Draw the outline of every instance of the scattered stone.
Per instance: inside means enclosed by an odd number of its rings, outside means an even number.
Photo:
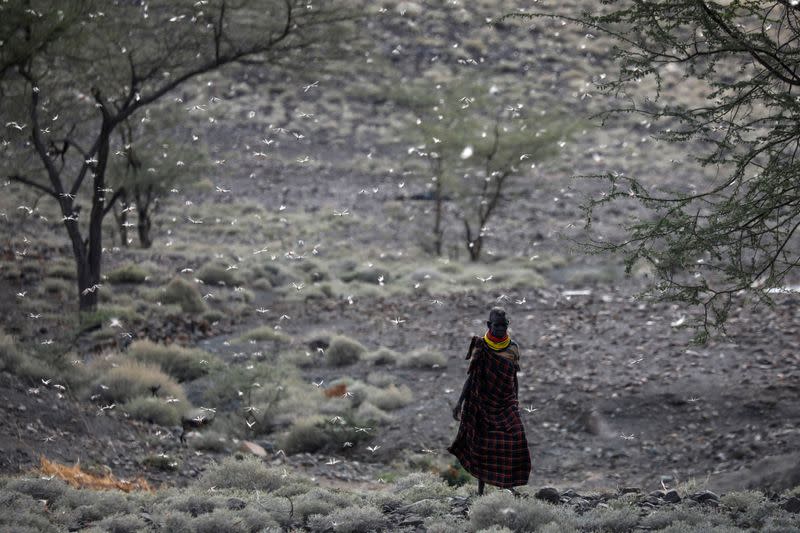
[[[243,441],[240,446],[239,449],[240,452],[248,453],[262,458],[267,456],[266,450],[261,446],[255,443],[248,441]]]
[[[678,493],[676,489],[672,489],[667,492],[666,493],[663,498],[664,500],[670,503],[677,503],[681,501],[681,498]]]
[[[581,497],[580,496],[574,489],[568,489],[562,493],[561,496],[566,497],[570,499],[577,497]]]
[[[620,493],[624,495],[624,494],[635,493],[640,493],[641,489],[638,487],[624,487],[620,489]]]
[[[649,493],[649,496],[657,498],[663,498],[666,493],[662,490],[658,489]]]
[[[800,513],[800,498],[796,497],[790,497],[782,506],[782,508],[787,511],[795,514]]]
[[[556,504],[560,503],[560,497],[559,493],[555,488],[551,487],[544,487],[537,491],[535,495],[536,498],[542,500],[552,503]]]

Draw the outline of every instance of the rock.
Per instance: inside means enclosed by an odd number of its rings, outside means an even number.
[[[262,458],[267,456],[266,450],[261,446],[255,443],[248,441],[243,441],[239,447],[239,451],[244,453],[248,453]]]
[[[800,498],[796,497],[790,497],[782,506],[782,508],[787,511],[795,514],[800,513]]]
[[[662,490],[658,489],[649,493],[649,496],[657,498],[663,498],[666,493]]]
[[[566,497],[570,499],[581,496],[574,490],[572,489],[568,489],[562,493],[561,496]]]
[[[620,491],[621,494],[638,493],[642,492],[640,491],[642,490],[638,487],[623,487]]]
[[[535,494],[535,498],[542,500],[552,503],[556,504],[560,503],[560,497],[559,493],[555,488],[551,487],[545,487],[538,490]]]
[[[678,493],[675,489],[672,489],[665,493],[663,499],[666,501],[670,503],[677,503],[681,501],[681,498]]]
[[[417,515],[412,514],[404,518],[399,524],[401,526],[414,526],[414,527],[422,525],[424,523],[424,519]]]
[[[238,498],[231,497],[227,500],[226,505],[229,510],[239,510],[243,509],[247,506],[247,502]]]
[[[701,492],[690,495],[691,499],[701,503],[712,502],[710,501],[718,502],[720,497],[713,492],[708,490],[706,490]]]

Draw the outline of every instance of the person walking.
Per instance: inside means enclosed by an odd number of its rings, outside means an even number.
[[[478,479],[478,495],[484,494],[484,483],[510,490],[515,496],[521,496],[513,487],[527,484],[531,469],[531,459],[524,427],[519,413],[517,376],[520,353],[518,344],[509,338],[508,329],[509,321],[503,308],[496,307],[491,309],[487,323],[488,330],[483,337],[473,336],[466,358],[470,362],[467,376],[458,401],[453,410],[453,418],[460,421],[457,437],[447,450],[457,458],[466,471]]]

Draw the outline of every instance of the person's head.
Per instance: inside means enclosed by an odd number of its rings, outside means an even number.
[[[506,336],[509,323],[504,309],[499,307],[495,307],[490,310],[487,326],[492,336],[501,338]]]

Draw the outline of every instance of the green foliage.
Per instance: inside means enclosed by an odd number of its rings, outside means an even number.
[[[444,205],[445,199],[451,199],[459,227],[464,229],[464,243],[472,261],[480,258],[485,228],[494,216],[501,196],[515,179],[524,175],[524,168],[555,155],[559,149],[557,143],[569,137],[577,125],[566,119],[566,115],[549,108],[539,111],[525,108],[508,88],[460,79],[450,84],[434,83],[429,80],[387,88],[388,97],[401,107],[409,108],[416,114],[405,132],[421,142],[413,151],[428,163],[431,181],[427,184],[435,204],[433,226],[433,252],[442,255],[444,229],[449,223]]]
[[[320,450],[330,443],[330,435],[326,428],[327,420],[321,416],[302,417],[295,421],[281,441],[281,449],[290,454],[305,452],[315,452]]]
[[[203,474],[198,483],[202,487],[208,488],[213,487],[220,489],[230,488],[248,490],[258,490],[272,492],[292,482],[300,482],[293,476],[284,476],[280,469],[268,467],[258,458],[233,456],[225,459],[218,464],[211,467]]]
[[[107,280],[112,283],[143,283],[150,274],[138,264],[130,263],[109,272],[106,276]]]
[[[614,101],[599,114],[603,120],[634,113],[653,125],[653,138],[685,151],[690,183],[665,184],[648,176],[627,175],[615,169],[587,177],[605,184],[604,190],[583,205],[590,236],[582,241],[589,252],[621,254],[628,271],[640,260],[650,264],[656,280],[645,294],[661,301],[678,301],[697,306],[701,312],[686,325],[695,327],[697,341],[705,340],[713,329],[723,328],[732,309],[741,305],[741,293],[753,298],[747,305],[774,304],[773,293],[779,290],[800,261],[800,205],[797,184],[800,132],[796,127],[800,104],[793,95],[800,84],[800,59],[789,44],[800,38],[796,7],[781,1],[753,2],[685,2],[655,1],[611,5],[604,12],[588,11],[577,17],[555,11],[508,15],[527,19],[544,17],[570,20],[614,40],[612,56],[620,68],[606,79],[596,78],[598,88]],[[643,206],[645,213],[630,219],[622,236],[604,235],[591,224],[613,209]],[[690,87],[693,99],[682,98],[681,88]],[[643,85],[653,87],[643,95]]]
[[[331,527],[335,533],[366,533],[383,530],[389,525],[388,520],[379,509],[368,505],[361,504],[350,506],[335,510],[326,516],[317,514],[309,516],[308,525],[314,530],[326,530]]]
[[[470,530],[477,531],[494,525],[506,527],[514,531],[537,531],[549,523],[554,522],[562,524],[569,524],[575,521],[574,514],[570,511],[566,511],[555,506],[535,499],[519,500],[506,491],[492,491],[477,499],[472,505],[470,512]]]
[[[357,341],[341,335],[337,335],[331,338],[330,344],[325,353],[326,362],[332,366],[344,366],[358,362],[366,350],[364,346]]]
[[[636,526],[639,520],[638,511],[630,504],[606,509],[597,507],[591,510],[582,516],[580,520],[581,527],[590,531],[606,531],[614,533],[622,533],[630,531]]]
[[[197,286],[184,279],[179,277],[174,277],[167,285],[164,293],[161,299],[162,303],[169,304],[178,304],[185,313],[198,313],[203,312],[206,308]]]
[[[206,284],[213,285],[234,286],[241,283],[240,279],[235,269],[230,269],[228,265],[223,264],[216,261],[212,261],[204,265],[197,274],[197,278]]]
[[[287,334],[270,326],[262,326],[251,330],[250,330],[241,335],[238,342],[243,342],[251,340],[260,341],[270,341],[280,343],[288,343],[291,339]]]
[[[185,404],[175,403],[167,403],[163,398],[139,396],[124,404],[124,410],[134,419],[163,426],[175,426],[180,425],[180,417],[187,407]]]
[[[322,516],[326,516],[336,509],[346,507],[354,503],[350,497],[337,491],[333,491],[320,487],[316,487],[299,496],[294,503],[294,514],[302,520],[307,519],[310,515],[315,514]]]
[[[440,351],[429,348],[420,348],[402,356],[400,362],[400,366],[412,368],[425,369],[436,369],[445,366],[447,362],[446,358]]]
[[[155,390],[159,397],[176,399],[183,405],[187,405],[186,395],[182,387],[161,370],[158,366],[144,364],[132,361],[123,361],[117,366],[106,370],[96,379],[93,389],[95,393],[99,394],[103,401],[123,403],[142,396],[149,397]]]
[[[133,343],[128,347],[127,356],[140,362],[159,366],[165,372],[180,382],[189,381],[196,379],[209,373],[212,368],[219,368],[220,364],[216,356],[199,349],[192,349],[179,346],[174,344],[170,345],[161,345],[148,340],[141,340]]]

